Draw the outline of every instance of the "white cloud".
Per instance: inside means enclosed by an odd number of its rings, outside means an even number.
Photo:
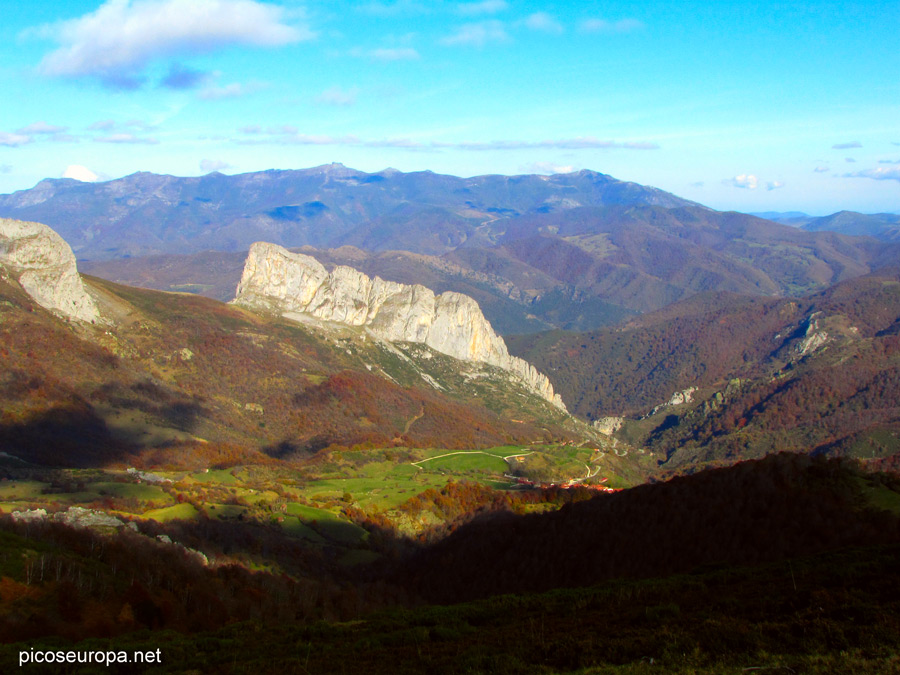
[[[857,141],[852,141],[854,142],[841,143],[833,145],[831,149],[844,149],[861,148],[862,144]]]
[[[563,25],[548,13],[541,11],[529,15],[522,23],[531,30],[553,34],[562,34],[564,31]]]
[[[770,191],[784,187],[785,183],[778,181],[771,181],[766,183],[766,187],[767,191]]]
[[[151,137],[140,137],[133,134],[125,133],[120,133],[116,134],[111,134],[107,136],[98,137],[94,138],[94,141],[103,143],[118,144],[149,144],[154,145],[159,143],[158,139]]]
[[[503,0],[483,0],[479,2],[472,2],[460,3],[456,8],[457,13],[466,16],[472,16],[490,14],[494,14],[508,9],[508,3]]]
[[[482,47],[491,42],[505,42],[510,41],[503,22],[496,20],[489,20],[480,22],[464,24],[458,28],[456,32],[442,39],[441,44],[453,46],[469,46]]]
[[[237,44],[261,47],[276,47],[311,39],[316,35],[306,26],[286,24],[286,12],[282,7],[253,0],[108,0],[95,11],[78,18],[43,27],[41,33],[57,40],[60,46],[41,60],[40,69],[46,75],[72,77],[93,76],[112,86],[134,88],[143,82],[142,71],[153,59],[205,52],[218,48]]]
[[[758,186],[758,179],[755,175],[749,174],[742,174],[723,182],[738,188],[747,189],[756,189]]]
[[[531,162],[523,167],[522,170],[528,173],[541,174],[562,174],[571,173],[575,171],[574,167],[570,165],[561,165],[551,162],[545,161]]]
[[[612,21],[596,18],[592,18],[581,21],[580,28],[581,31],[587,33],[628,33],[637,31],[642,29],[646,26],[641,21],[632,18],[628,18]]]
[[[0,146],[13,147],[17,147],[32,142],[33,138],[29,135],[17,133],[0,132]]]
[[[87,168],[81,165],[69,165],[65,170],[62,175],[63,178],[68,178],[77,180],[83,182],[96,182],[100,179],[99,175]]]
[[[233,168],[229,163],[221,160],[204,159],[200,161],[199,166],[202,173],[209,173],[217,171],[221,171],[226,169]]]
[[[416,60],[420,58],[418,51],[410,47],[401,47],[397,48],[387,48],[373,49],[366,54],[371,58],[378,61],[389,61]]]
[[[42,134],[52,135],[62,133],[68,130],[68,127],[52,125],[44,121],[38,121],[20,129],[18,129],[16,133],[25,135]]]
[[[359,92],[358,88],[352,88],[348,90],[344,90],[337,86],[333,86],[319,94],[314,99],[316,103],[324,105],[343,106],[350,106],[355,104],[357,96]]]
[[[880,167],[847,174],[844,174],[844,177],[860,177],[878,180],[895,180],[900,181],[900,166],[896,167]]]

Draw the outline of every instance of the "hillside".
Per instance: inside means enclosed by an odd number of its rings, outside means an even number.
[[[511,351],[534,362],[550,379],[574,412],[596,419],[611,416],[629,417],[620,437],[659,453],[666,468],[758,456],[779,450],[840,452],[871,459],[896,453],[900,414],[898,322],[900,318],[900,272],[895,268],[838,284],[822,292],[794,300],[757,298],[724,294],[699,296],[618,327],[582,334],[553,333],[508,339]]]
[[[0,656],[13,660],[23,649],[162,649],[162,663],[149,672],[182,672],[185,667],[230,672],[280,673],[298,667],[311,672],[342,673],[349,658],[360,673],[458,672],[461,667],[500,673],[643,673],[650,669],[681,673],[730,673],[749,668],[803,672],[887,672],[895,661],[900,638],[900,608],[897,590],[898,518],[873,506],[876,498],[891,497],[897,507],[897,479],[864,473],[850,463],[781,456],[570,504],[553,512],[513,515],[500,497],[452,526],[450,535],[428,546],[415,546],[368,521],[355,543],[324,541],[322,521],[311,521],[317,540],[280,534],[279,528],[251,519],[156,522],[138,519],[107,534],[52,522],[0,520],[2,642]],[[237,560],[265,558],[291,573],[247,569]],[[350,567],[337,555],[376,553],[377,563]],[[201,546],[211,555],[207,565],[183,546]],[[170,491],[182,491],[191,484],[181,479]]]
[[[574,503],[548,514],[516,515],[504,512],[483,515],[460,528],[413,559],[403,575],[432,602],[444,603],[505,593],[539,592],[562,587],[590,586],[612,578],[637,578],[689,573],[714,566],[754,565],[839,548],[894,542],[900,537],[897,516],[865,509],[865,499],[856,478],[838,462],[791,455],[780,455],[727,468],[708,471]],[[476,559],[482,562],[475,567],[465,563]]]
[[[565,417],[535,404],[498,380],[486,378],[471,384],[453,359],[420,351],[392,351],[349,329],[323,334],[290,321],[269,318],[201,297],[138,290],[89,278],[89,284],[104,313],[116,320],[115,328],[66,325],[39,307],[12,282],[0,282],[0,346],[4,363],[0,402],[3,409],[2,436],[7,451],[32,461],[85,464],[121,459],[144,448],[167,447],[175,454],[190,452],[215,460],[219,454],[247,452],[251,456],[307,456],[326,446],[369,442],[449,447],[476,447],[540,439],[546,434],[564,434]],[[441,391],[423,380],[423,372],[441,385]]]

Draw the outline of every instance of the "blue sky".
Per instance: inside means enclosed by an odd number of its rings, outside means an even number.
[[[719,2],[557,2],[402,0],[360,2],[221,0],[76,0],[18,3],[4,0],[0,42],[0,193],[29,188],[46,176],[109,180],[141,170],[185,176],[219,170],[228,173],[306,167],[336,161],[361,170],[429,170],[457,175],[543,173],[590,169],[663,189],[717,208],[749,211],[798,210],[821,215],[843,209],[900,212],[900,5],[894,1],[773,3]]]

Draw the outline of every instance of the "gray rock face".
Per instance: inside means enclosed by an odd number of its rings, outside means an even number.
[[[0,266],[18,281],[26,292],[39,304],[47,309],[71,319],[88,322],[99,321],[100,316],[96,303],[87,292],[77,271],[75,257],[67,243],[53,229],[41,224],[0,218]]]
[[[322,320],[367,328],[376,337],[392,342],[410,342],[424,344],[439,352],[461,360],[489,364],[507,371],[528,388],[563,410],[564,405],[547,378],[524,360],[509,355],[505,344],[484,317],[477,303],[470,297],[452,291],[437,295],[422,285],[406,285],[369,277],[350,267],[339,266],[329,273],[323,265],[310,256],[292,253],[277,245],[260,242],[251,247],[234,303],[284,314],[298,313]]]

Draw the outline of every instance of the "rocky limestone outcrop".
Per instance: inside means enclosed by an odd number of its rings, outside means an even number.
[[[450,291],[439,295],[421,285],[407,285],[370,277],[350,267],[339,266],[330,272],[313,257],[294,253],[274,244],[258,242],[251,247],[233,303],[270,311],[289,316],[294,313],[353,326],[364,327],[377,337],[392,342],[408,342],[425,344],[436,351],[461,360],[492,365],[507,371],[528,388],[561,409],[566,408],[545,375],[523,360],[510,355],[503,340],[496,334],[473,298]]]
[[[71,319],[93,323],[101,318],[95,301],[87,292],[77,271],[75,257],[70,247],[56,232],[43,224],[0,218],[0,267],[17,280],[24,290],[39,304],[49,310]]]

